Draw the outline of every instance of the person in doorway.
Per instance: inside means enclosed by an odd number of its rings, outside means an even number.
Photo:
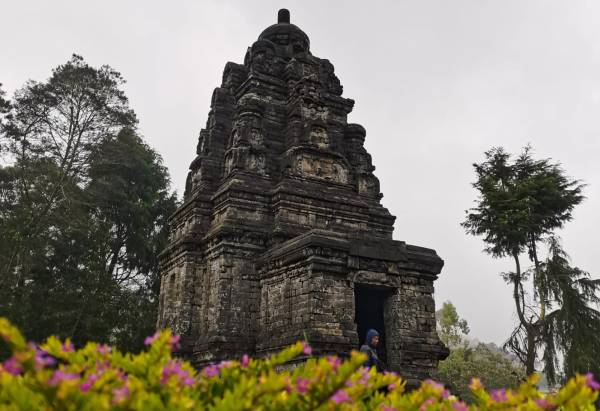
[[[380,339],[379,332],[374,329],[369,329],[366,335],[365,344],[361,345],[360,351],[367,354],[368,358],[365,362],[364,365],[368,367],[375,367],[378,372],[384,372],[386,368],[384,363],[380,360],[377,353],[377,349]]]

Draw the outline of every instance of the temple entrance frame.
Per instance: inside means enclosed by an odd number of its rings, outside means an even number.
[[[375,286],[368,284],[355,283],[354,287],[355,307],[355,320],[359,343],[359,347],[365,343],[366,332],[370,329],[376,329],[380,334],[380,341],[378,351],[380,358],[383,362],[387,363],[389,346],[387,343],[387,338],[393,335],[393,325],[390,317],[388,313],[390,298],[395,293],[395,288]]]

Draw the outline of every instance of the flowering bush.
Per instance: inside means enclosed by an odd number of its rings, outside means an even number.
[[[469,406],[447,392],[441,384],[427,380],[416,390],[405,393],[402,379],[393,373],[379,374],[362,366],[365,356],[355,351],[345,362],[336,357],[311,358],[311,348],[306,342],[300,342],[267,359],[255,360],[245,355],[237,361],[225,361],[197,371],[188,363],[170,355],[180,339],[166,330],[146,339],[147,350],[138,355],[125,354],[105,345],[90,343],[77,351],[69,341],[62,342],[52,336],[42,345],[28,344],[18,330],[5,319],[0,318],[0,335],[11,349],[12,356],[0,365],[0,410],[232,410],[432,410],[505,410],[509,409],[538,410],[564,409],[569,410],[593,410],[600,386],[591,375],[578,376],[571,380],[556,394],[544,395],[535,388],[537,377],[532,377],[516,390],[496,390],[488,393],[477,379],[470,384],[477,402]],[[281,370],[281,365],[302,356],[309,357],[305,363],[293,369]]]

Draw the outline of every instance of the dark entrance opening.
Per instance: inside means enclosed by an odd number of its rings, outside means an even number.
[[[359,347],[365,343],[366,334],[369,329],[376,329],[380,334],[380,341],[377,350],[379,358],[385,363],[387,363],[386,341],[386,330],[384,316],[384,303],[389,294],[389,291],[356,284],[354,289],[355,297],[355,319],[359,341]]]

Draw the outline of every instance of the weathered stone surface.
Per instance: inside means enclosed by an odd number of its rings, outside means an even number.
[[[427,377],[447,353],[435,331],[433,284],[444,263],[433,250],[392,240],[394,217],[379,203],[382,196],[369,153],[364,149],[365,128],[346,122],[355,102],[342,96],[342,87],[330,61],[312,56],[307,35],[289,21],[289,13],[279,13],[279,23],[267,28],[247,51],[244,64],[226,63],[221,86],[214,90],[206,128],[200,132],[195,158],[191,164],[185,191],[185,201],[171,219],[170,246],[161,254],[162,276],[158,328],[169,327],[182,337],[181,355],[190,358],[197,366],[227,358],[239,358],[243,353],[265,355],[306,336],[318,354],[333,353],[345,355],[358,346],[355,287],[369,287],[381,291],[386,340],[385,351],[389,367],[414,382]]]

